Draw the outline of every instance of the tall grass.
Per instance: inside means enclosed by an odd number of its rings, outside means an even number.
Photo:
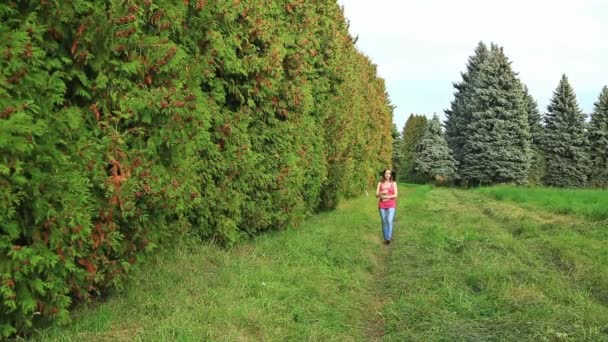
[[[475,189],[475,192],[486,195],[498,200],[506,200],[524,204],[530,204],[558,214],[572,214],[590,219],[596,221],[608,219],[608,191],[597,189],[569,189],[538,187],[531,187],[527,188],[507,185],[487,187]]]

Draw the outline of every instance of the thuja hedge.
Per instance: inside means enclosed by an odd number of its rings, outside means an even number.
[[[297,225],[308,213],[335,207],[339,198],[358,194],[372,184],[377,171],[390,164],[392,110],[374,65],[355,49],[340,8],[335,1],[228,1],[224,0],[174,1],[41,1],[6,1],[0,4],[0,276],[0,330],[3,337],[22,332],[41,322],[69,320],[68,310],[74,302],[89,299],[122,284],[130,268],[145,254],[175,236],[188,232],[226,244],[262,231]]]

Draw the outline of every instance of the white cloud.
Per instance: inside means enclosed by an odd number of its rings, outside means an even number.
[[[527,84],[543,112],[562,74],[567,75],[579,97],[579,102],[585,111],[589,112],[603,85],[608,83],[608,3],[601,0],[513,0],[509,1],[479,0],[442,1],[438,0],[378,0],[374,1],[358,0],[339,0],[350,23],[351,35],[359,36],[358,47],[377,64],[380,76],[386,79],[391,101],[398,107],[395,111],[395,121],[400,129],[410,113],[440,113],[449,105],[452,95],[451,83],[460,80],[460,71],[464,70],[468,58],[479,41],[494,42],[504,47],[522,81]],[[399,94],[402,89],[410,89],[410,94]],[[429,99],[433,93],[436,99],[433,104]],[[425,99],[418,103],[417,98]],[[412,96],[419,91],[419,96]]]

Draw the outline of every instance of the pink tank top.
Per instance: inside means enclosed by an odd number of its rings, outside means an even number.
[[[393,199],[383,200],[380,199],[379,204],[379,208],[385,209],[390,208],[396,208],[396,198],[391,198]],[[389,185],[385,185],[385,183],[381,183],[380,186],[380,191],[388,191],[388,195],[394,195],[395,191],[394,184],[392,181]]]

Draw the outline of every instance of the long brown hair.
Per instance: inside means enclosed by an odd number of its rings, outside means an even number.
[[[394,170],[386,169],[382,171],[381,176],[381,181],[384,181],[384,174],[388,171],[392,172],[391,173],[391,176],[389,180],[389,181],[394,182],[396,181],[396,172]]]

